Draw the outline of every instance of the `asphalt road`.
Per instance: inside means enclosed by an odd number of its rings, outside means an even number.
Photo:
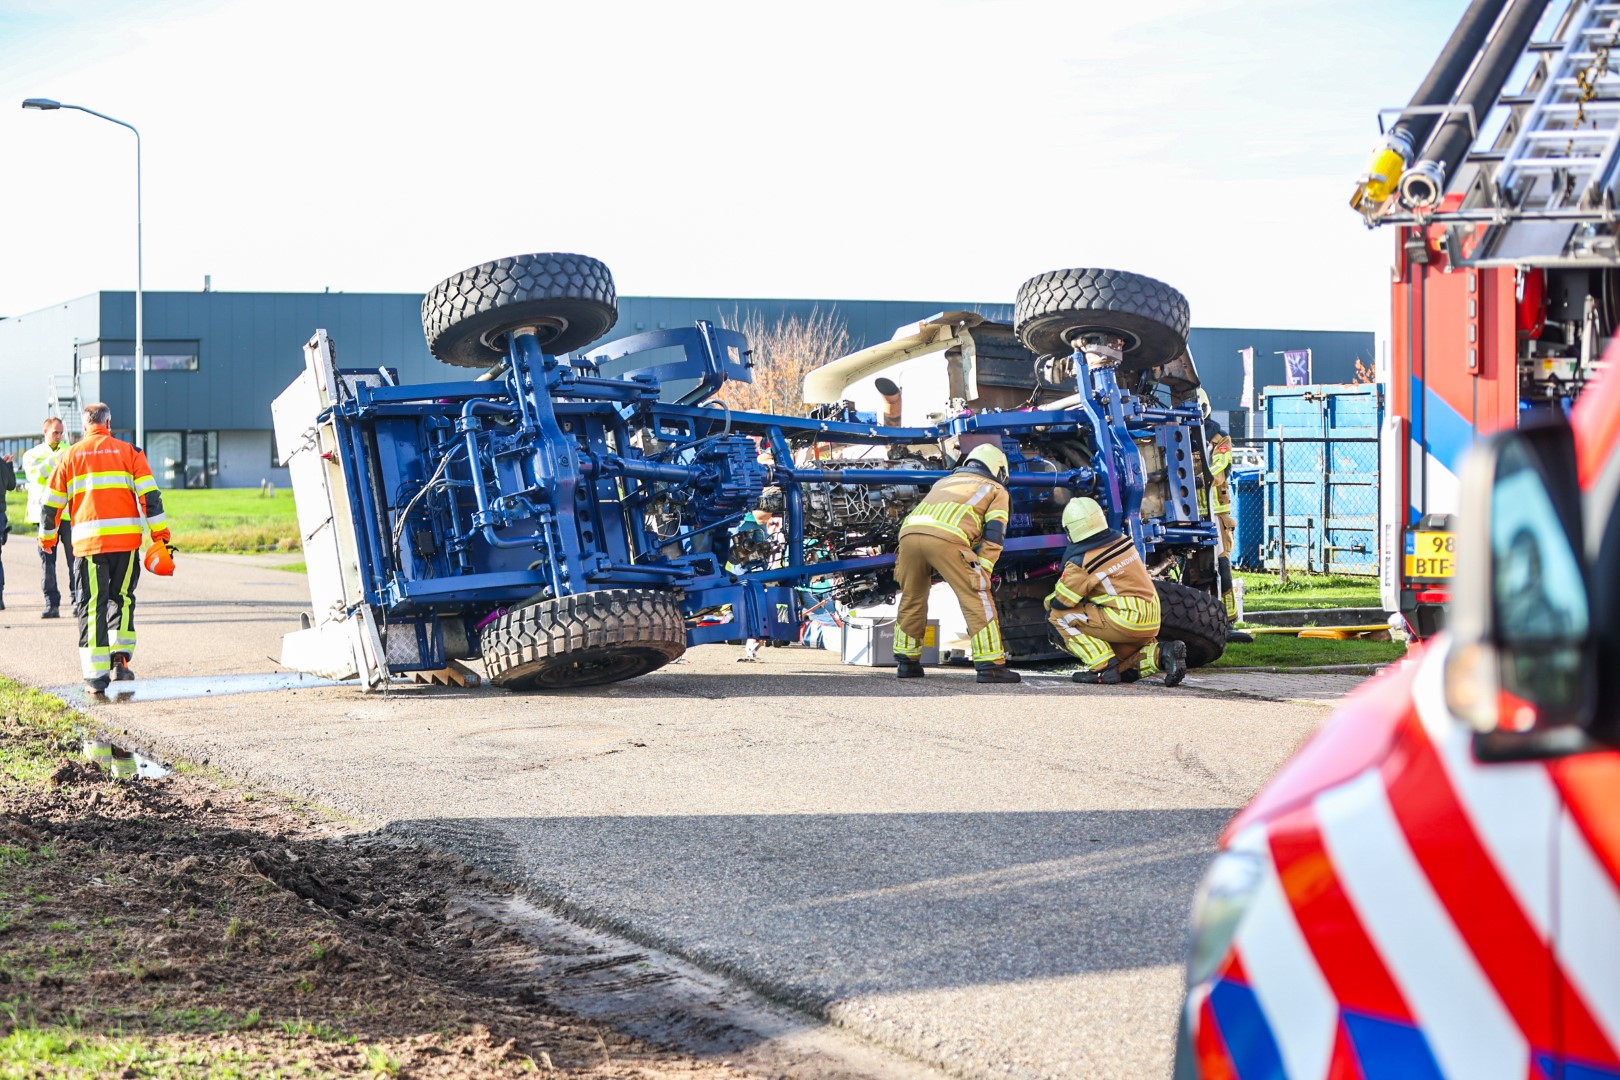
[[[903,682],[802,649],[762,650],[759,664],[737,664],[738,648],[707,646],[659,673],[619,686],[541,697],[494,690],[412,687],[369,696],[346,686],[253,692],[307,600],[303,576],[269,569],[264,558],[184,557],[178,577],[142,581],[134,699],[95,706],[95,714],[142,746],[306,795],[367,822],[419,831],[525,880],[534,895],[575,918],[655,946],[836,1022],[871,1040],[967,1077],[1148,1077],[1168,1074],[1189,899],[1223,824],[1323,716],[1324,705],[1147,685],[1101,689],[1043,677],[1012,688],[978,686],[967,671]],[[1,549],[9,582],[0,619],[0,673],[74,697],[78,684],[73,621],[41,622],[34,551],[24,535]],[[1262,694],[1293,681],[1226,675],[1203,682]],[[1279,696],[1332,698],[1347,681],[1328,691],[1282,691]]]

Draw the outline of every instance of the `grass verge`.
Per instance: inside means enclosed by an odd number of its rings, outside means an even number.
[[[585,988],[603,957],[564,940],[537,944],[494,916],[512,901],[512,889],[456,858],[390,832],[357,832],[271,791],[241,792],[210,770],[176,768],[168,777],[118,780],[84,759],[76,735],[92,725],[59,700],[0,678],[0,1080],[16,1077],[519,1076],[612,1080],[678,1075],[685,1080],[741,1080],[735,1069],[644,1044],[605,1025],[561,1014],[545,1002]],[[590,962],[558,967],[565,955]]]
[[[262,496],[256,488],[163,491],[164,506],[175,545],[187,552],[252,553],[275,551],[294,552],[302,551],[292,491],[280,490],[269,496]],[[7,493],[6,506],[14,538],[29,543],[32,529],[26,522],[26,492]]]
[[[1275,666],[1280,667],[1303,667],[1390,663],[1406,655],[1404,642],[1386,641],[1303,639],[1288,635],[1260,635],[1252,644],[1230,643],[1220,658],[1210,667],[1219,668]]]
[[[1276,574],[1241,571],[1237,576],[1244,581],[1244,611],[1291,610],[1307,608],[1378,607],[1382,604],[1377,583],[1374,579],[1339,575],[1307,575],[1292,572],[1284,585]]]

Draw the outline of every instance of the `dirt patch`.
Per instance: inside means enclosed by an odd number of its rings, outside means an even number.
[[[537,945],[488,915],[510,901],[511,889],[472,867],[389,833],[362,833],[289,801],[200,772],[122,782],[74,755],[56,738],[49,779],[0,783],[0,1074],[185,1075],[304,1075],[694,1077],[706,1079],[746,1075],[730,1065],[662,1049],[550,1005],[547,966],[533,963]],[[22,744],[41,737],[9,721],[0,725],[0,761],[26,756]]]

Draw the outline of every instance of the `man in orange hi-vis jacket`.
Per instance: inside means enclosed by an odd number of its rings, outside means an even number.
[[[143,451],[110,435],[110,409],[97,402],[84,407],[86,436],[72,446],[53,472],[47,486],[38,532],[40,548],[50,552],[58,541],[58,519],[65,506],[71,519],[74,555],[85,560],[75,605],[79,612],[81,669],[87,690],[94,694],[104,693],[110,681],[134,679],[129,664],[136,646],[134,589],[139,578],[143,526],[150,528],[153,540],[167,543],[170,535],[157,486]]]

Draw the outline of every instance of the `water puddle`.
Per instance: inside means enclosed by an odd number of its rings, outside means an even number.
[[[166,776],[171,771],[163,763],[107,741],[86,736],[81,740],[85,758],[121,780],[141,778],[152,779]]]
[[[86,693],[81,685],[53,688],[51,692],[74,702],[92,704],[203,698],[241,694],[272,692],[342,685],[342,683],[295,672],[254,674],[142,679],[111,683],[104,695],[91,697]]]

